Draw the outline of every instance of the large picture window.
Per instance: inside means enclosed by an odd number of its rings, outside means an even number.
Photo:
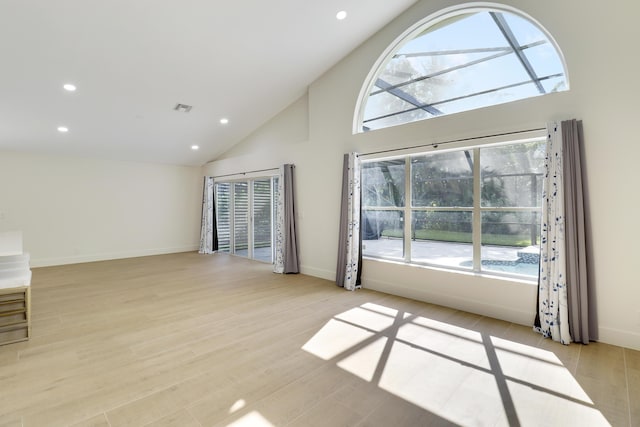
[[[363,254],[367,256],[454,269],[530,278],[538,277],[542,173],[545,151],[545,139],[411,155],[387,159],[365,160],[362,164],[362,222]]]

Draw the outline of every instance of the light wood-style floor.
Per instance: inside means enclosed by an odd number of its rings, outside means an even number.
[[[226,255],[207,256],[187,253],[35,269],[32,282],[33,338],[28,342],[0,347],[0,426],[351,426],[429,426],[433,425],[640,426],[640,352],[603,344],[563,346],[543,339],[527,327],[366,290],[346,293],[330,282],[302,275],[273,275],[268,265]]]

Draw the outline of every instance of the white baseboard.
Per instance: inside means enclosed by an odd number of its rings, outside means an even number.
[[[108,253],[104,253],[85,255],[78,255],[61,257],[43,258],[31,258],[30,266],[34,268],[82,263],[119,259],[175,253],[197,251],[200,246],[194,245],[192,246],[187,246],[167,248],[159,248],[142,250]]]
[[[535,311],[525,312],[506,307],[494,305],[450,295],[434,293],[423,290],[400,286],[369,279],[365,283],[365,288],[436,304],[477,314],[507,321],[531,327],[535,315]],[[640,350],[640,333],[637,332],[606,327],[599,327],[599,342],[637,350]]]
[[[599,333],[599,337],[598,341],[609,344],[628,348],[640,351],[640,333],[636,332],[605,327],[599,327],[598,331]]]
[[[300,268],[302,274],[304,274],[332,281],[335,281],[335,277],[336,275],[335,271],[331,270],[319,269],[319,268],[304,266],[306,265],[301,265]]]

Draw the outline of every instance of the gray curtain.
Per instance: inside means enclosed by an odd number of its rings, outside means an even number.
[[[299,273],[299,264],[296,227],[295,220],[294,185],[293,171],[295,166],[291,164],[284,164],[284,238],[285,242],[284,249],[284,273]]]
[[[574,341],[587,344],[598,339],[594,281],[591,236],[589,232],[590,226],[588,195],[585,169],[583,165],[584,151],[584,142],[582,121],[571,120],[561,122],[564,161],[565,227],[567,289],[570,333]]]
[[[277,214],[275,236],[275,251],[274,272],[279,273],[290,274],[299,273],[299,263],[296,226],[295,222],[294,181],[293,173],[295,166],[291,164],[286,164],[281,167],[278,186]]]
[[[339,229],[338,255],[336,273],[336,284],[348,290],[355,290],[361,288],[362,254],[362,242],[360,229],[361,217],[360,200],[361,196],[360,179],[360,162],[357,153],[348,153],[344,155],[343,168],[341,209]]]

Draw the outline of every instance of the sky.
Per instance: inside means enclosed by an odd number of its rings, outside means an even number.
[[[421,76],[464,64],[500,53],[500,49],[509,54],[442,74],[443,75],[399,88],[409,94],[420,103],[431,104],[445,114],[449,114],[539,95],[542,94],[533,83],[513,87],[495,92],[438,104],[441,101],[532,80],[491,16],[487,11],[463,15],[457,15],[428,28],[416,37],[402,45],[385,65],[380,77],[393,85]],[[524,18],[511,13],[501,12],[519,46],[538,44],[522,51],[538,77],[564,73],[562,62],[554,46],[543,32],[535,24]],[[371,122],[366,120],[416,107],[388,93],[382,92],[369,97],[364,114],[365,126],[372,129],[385,127],[434,116],[422,110]],[[567,89],[564,76],[541,82],[546,92]],[[498,48],[489,52],[469,52],[470,49]],[[464,53],[441,54],[441,52],[464,49]],[[371,93],[381,90],[375,86]],[[428,53],[425,55],[414,55],[418,53]]]

